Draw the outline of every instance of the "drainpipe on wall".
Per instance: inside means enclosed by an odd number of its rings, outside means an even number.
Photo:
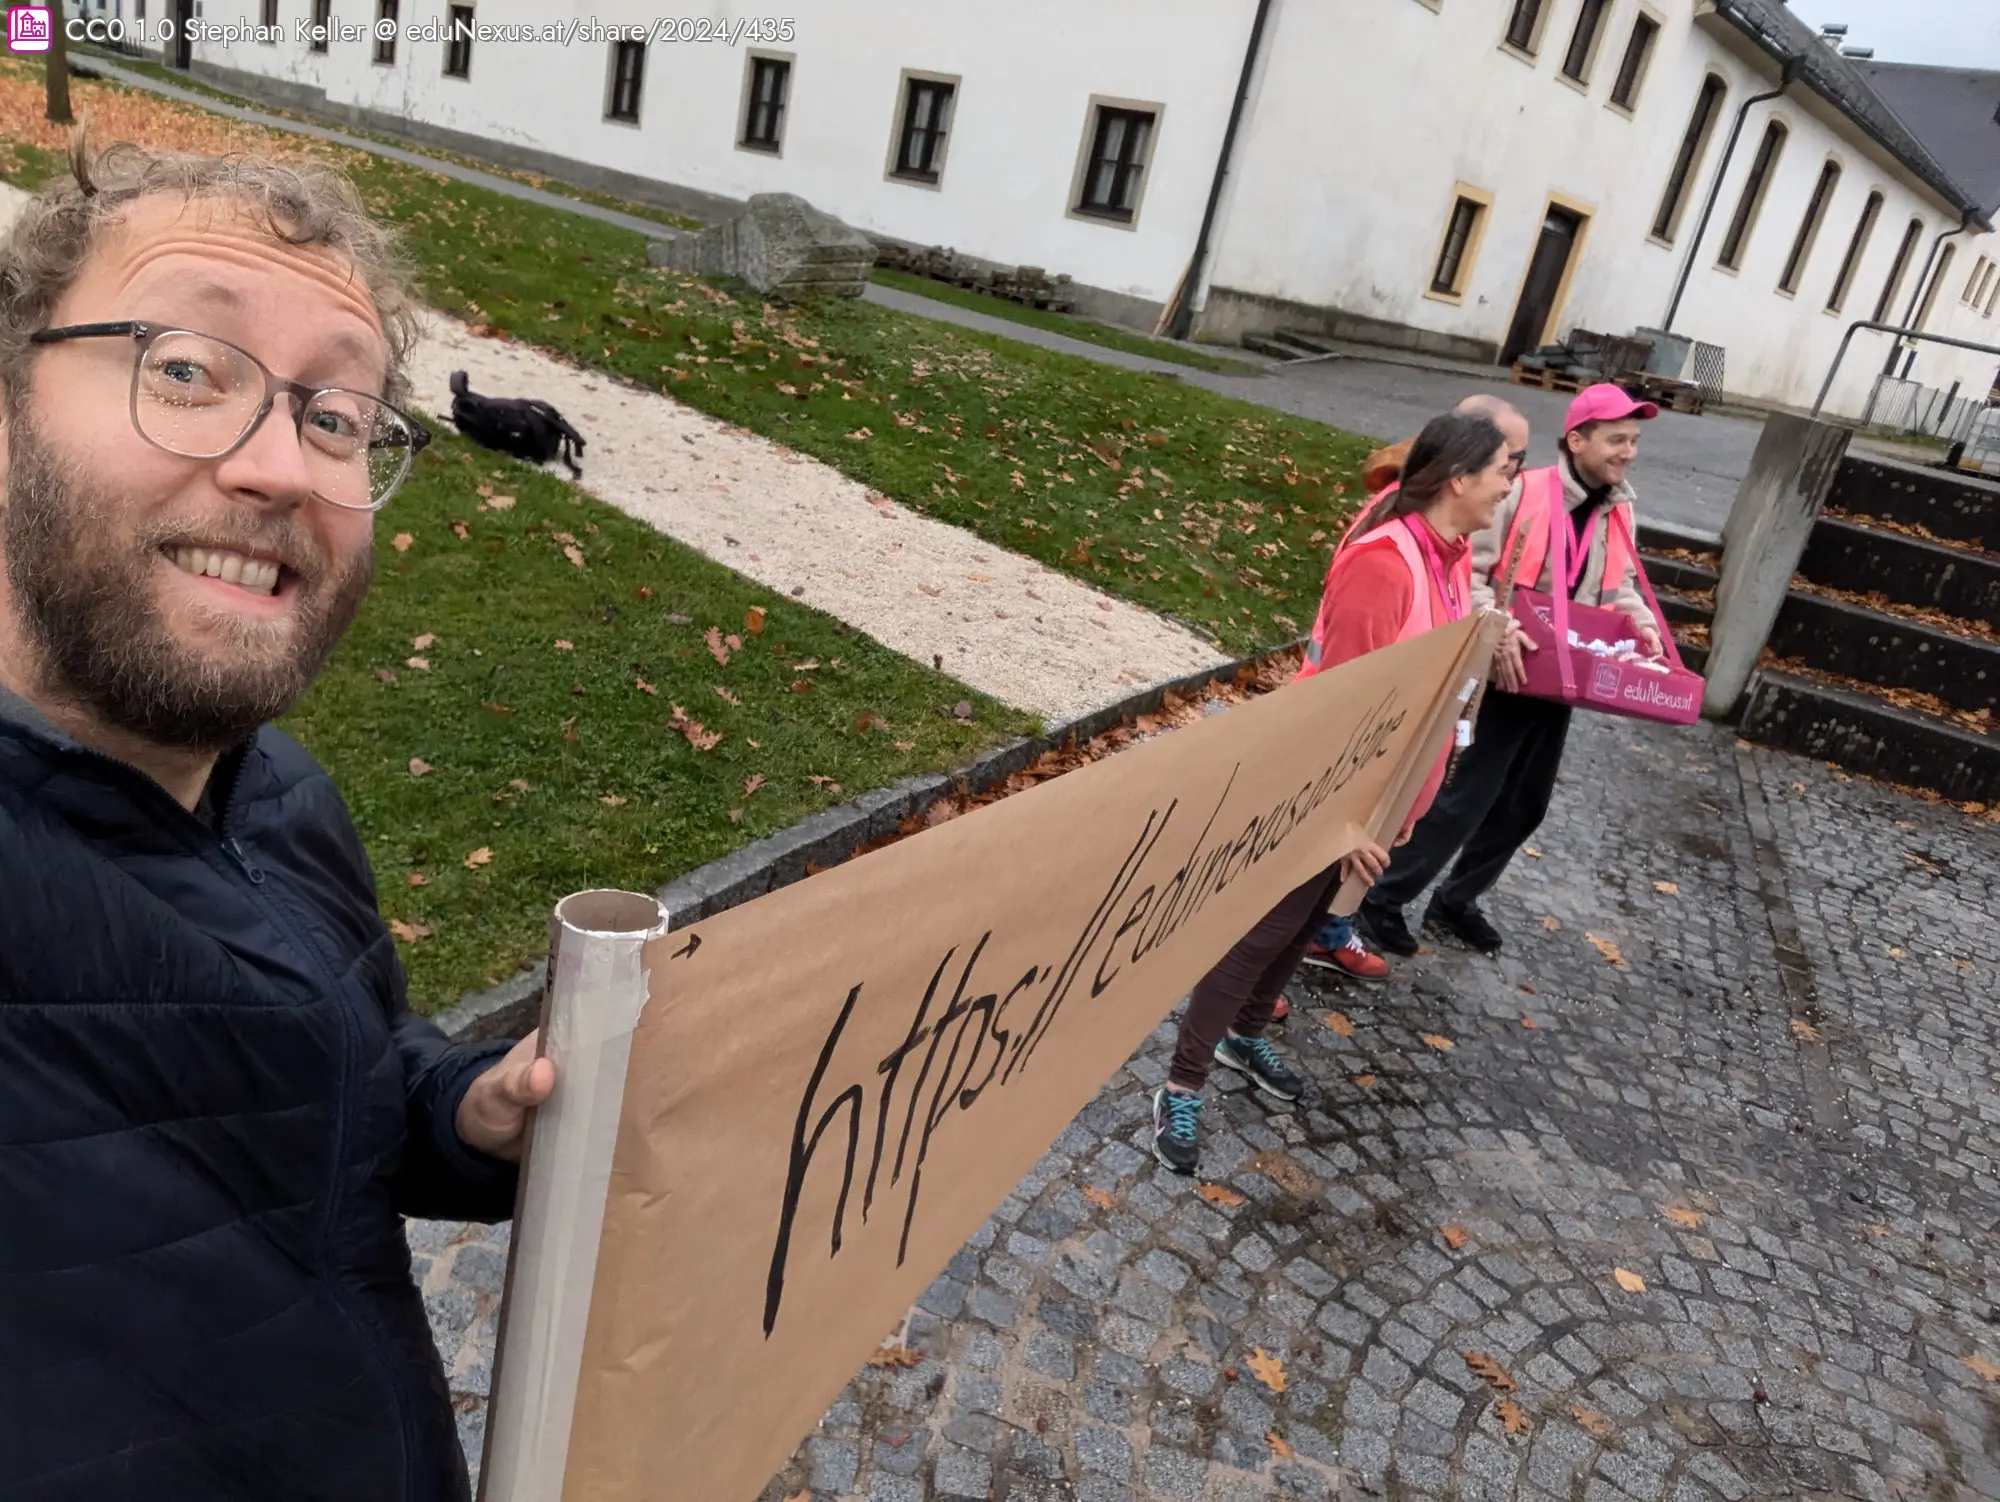
[[[1916,284],[1902,322],[1905,328],[1910,327],[1922,300],[1944,241],[1966,233],[1974,222],[1974,211],[1966,210],[1958,229],[1940,232],[1934,241],[1924,266]],[[1905,342],[1899,338],[1894,340],[1883,370],[1884,376],[1894,376],[1896,360],[1903,354]],[[1912,347],[1910,354],[1913,360],[1916,351]]]
[[[1665,333],[1671,333],[1680,306],[1749,111],[1755,105],[1777,99],[1786,93],[1802,72],[1803,58],[1791,57],[1784,61],[1779,87],[1775,90],[1746,99],[1740,107],[1714,178],[1694,235],[1677,280],[1661,329]]]
[[[1167,328],[1169,337],[1186,340],[1191,330],[1195,300],[1210,248],[1210,241],[1241,118],[1247,102],[1261,48],[1261,43],[1271,0],[1258,0],[1238,87],[1227,124],[1197,241]]]

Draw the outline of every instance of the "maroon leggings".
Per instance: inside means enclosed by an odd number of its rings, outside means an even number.
[[[1206,1082],[1217,1043],[1230,1031],[1246,1037],[1260,1037],[1271,1021],[1278,1000],[1308,948],[1342,882],[1338,865],[1318,874],[1288,894],[1196,985],[1189,999],[1168,1076],[1175,1086],[1199,1091]]]

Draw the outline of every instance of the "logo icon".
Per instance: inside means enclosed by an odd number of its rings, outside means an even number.
[[[8,11],[8,43],[10,50],[19,53],[41,53],[49,51],[52,43],[51,13],[48,9],[38,6],[22,6]]]
[[[1615,699],[1618,695],[1622,675],[1615,664],[1601,663],[1596,665],[1590,693],[1595,697]]]

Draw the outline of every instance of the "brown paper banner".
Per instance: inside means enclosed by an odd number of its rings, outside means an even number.
[[[1497,618],[1445,627],[1061,777],[653,943],[651,995],[634,1036],[561,1495],[568,1502],[751,1502],[924,1288],[1177,1001],[1281,897],[1402,815],[1406,767],[1446,745],[1470,678],[1483,673]]]

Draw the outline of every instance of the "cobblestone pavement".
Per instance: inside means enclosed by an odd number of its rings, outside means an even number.
[[[2000,1495],[2000,1107],[2000,827],[1873,788],[1705,727],[1676,731],[1579,715],[1556,813],[1490,904],[1511,942],[1497,961],[1439,946],[1375,990],[1297,988],[1285,1042],[1316,1085],[1297,1111],[1276,1112],[1221,1076],[1211,1084],[1201,1178],[1175,1178],[1149,1157],[1147,1089],[1163,1079],[1170,1026],[1141,1049],[922,1298],[905,1331],[921,1365],[863,1370],[764,1497],[879,1502],[1281,1498],[1966,1499]],[[421,1224],[411,1235],[475,1457],[505,1238]],[[1623,782],[1616,819],[1604,816],[1614,769]]]

